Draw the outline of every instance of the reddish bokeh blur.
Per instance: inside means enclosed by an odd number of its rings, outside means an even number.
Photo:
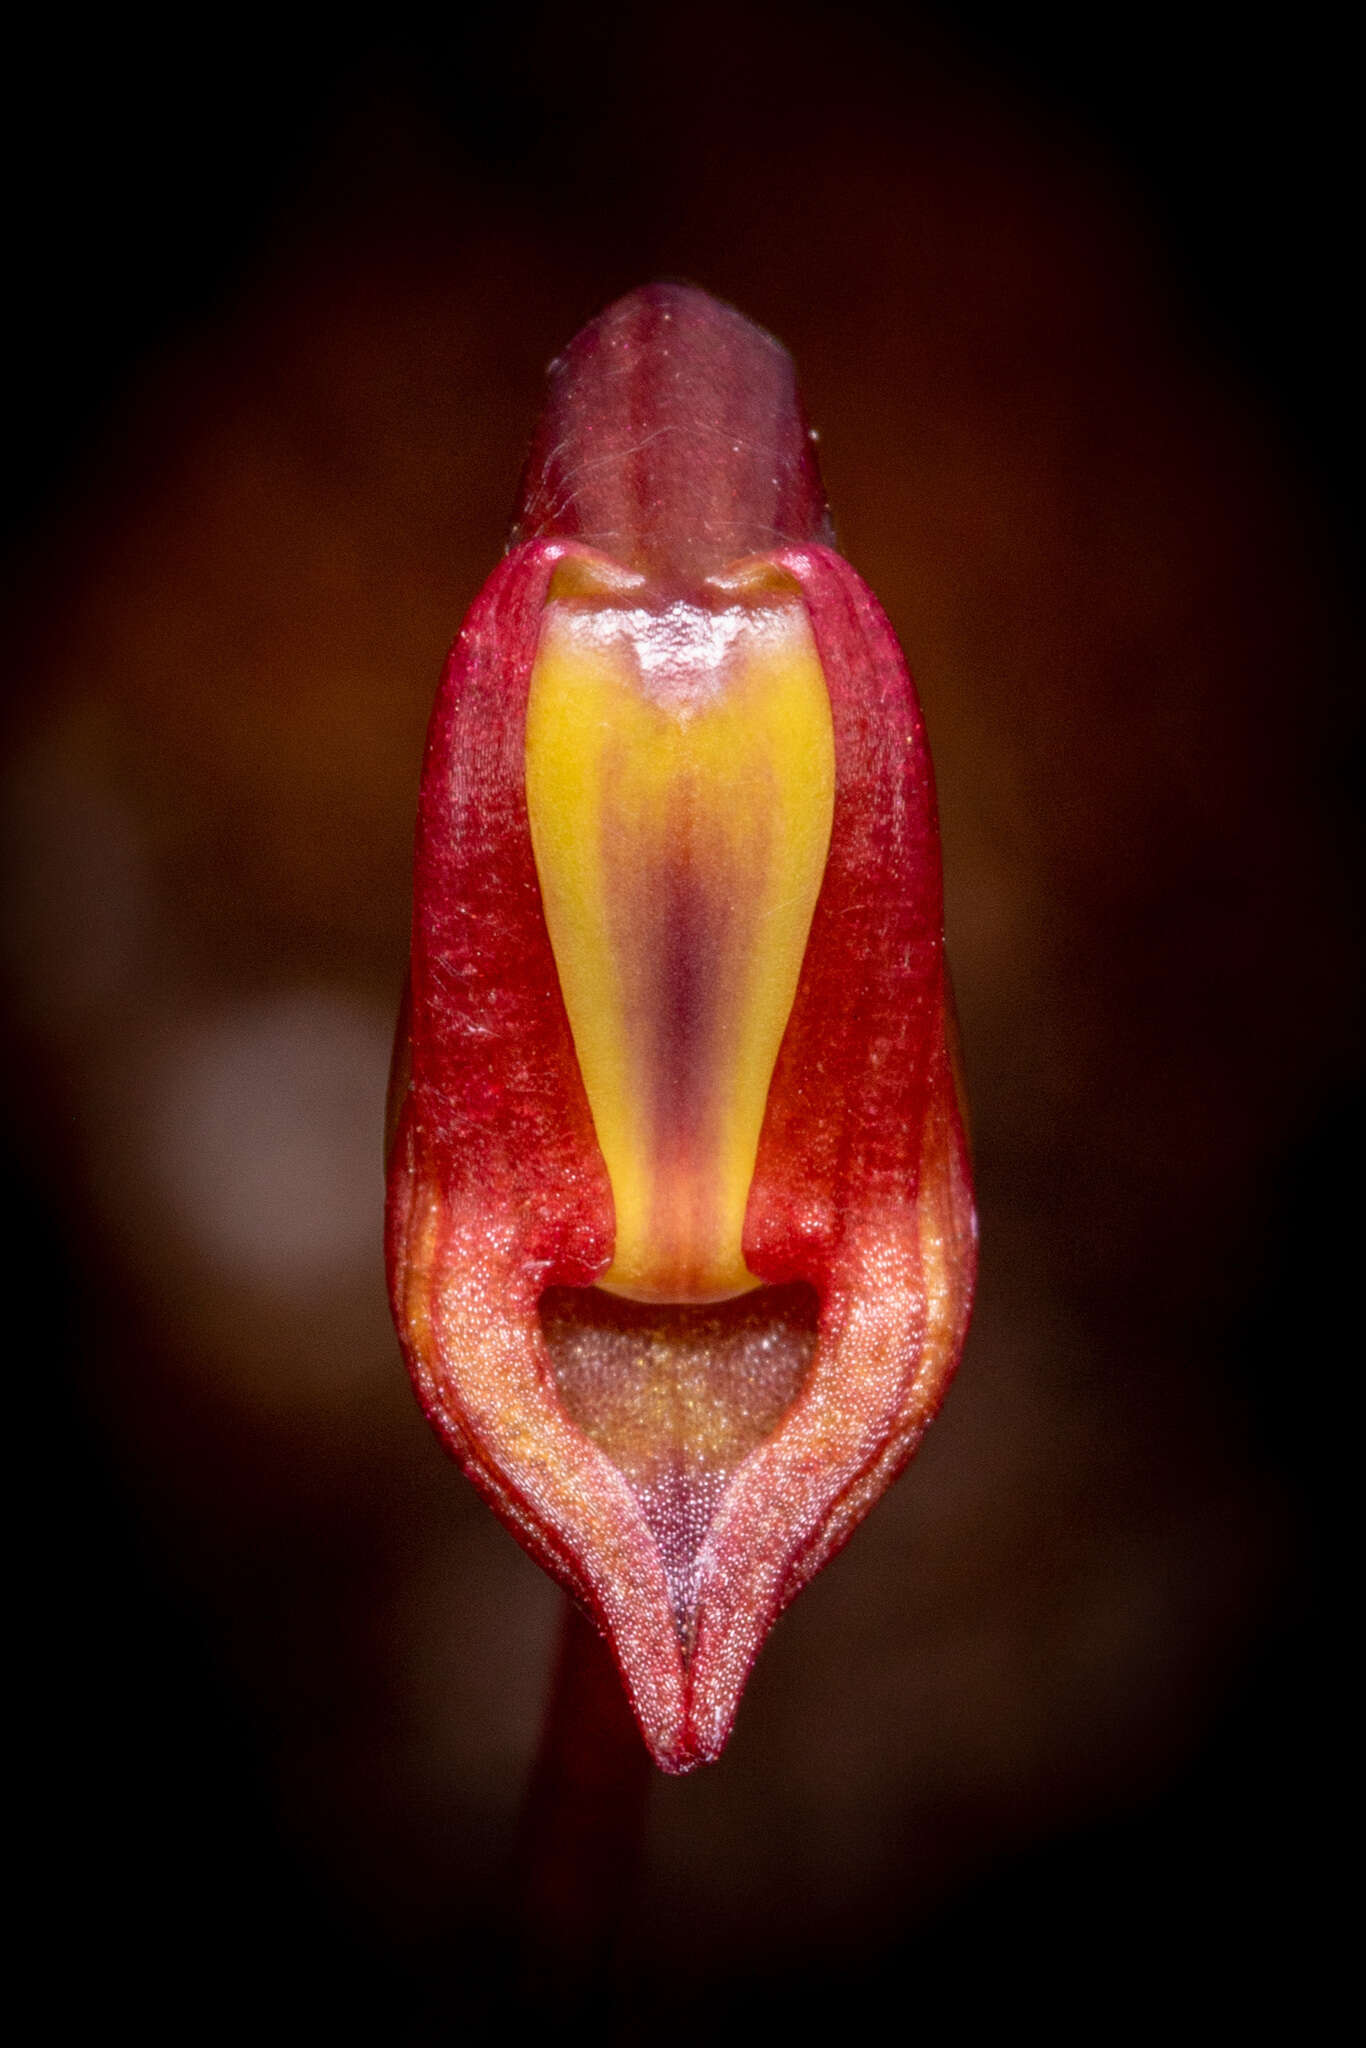
[[[41,1928],[76,1952],[69,2011],[135,2017],[146,2039],[301,2024],[309,2037],[441,2038],[506,1934],[506,1871],[550,1662],[557,1596],[444,1459],[408,1392],[382,1295],[379,1139],[389,1028],[405,955],[409,845],[424,723],[447,644],[499,550],[547,359],[602,303],[651,275],[687,276],[773,329],[796,355],[845,552],[883,598],[917,673],[938,767],[955,975],[973,1106],[983,1232],[981,1303],[959,1382],[914,1469],[777,1629],[719,1766],[654,1790],[648,1859],[618,1990],[630,2038],[862,2018],[918,1982],[985,2026],[1022,2011],[1082,2022],[1097,1983],[1157,2012],[1179,1995],[1225,2012],[1305,1929],[1302,1809],[1332,1794],[1313,1701],[1326,1663],[1317,1485],[1334,1437],[1334,1166],[1347,1126],[1361,991],[1349,919],[1349,617],[1329,472],[1272,345],[1290,325],[1245,335],[1234,281],[1195,297],[1170,192],[1088,99],[935,22],[699,10],[686,47],[612,12],[579,33],[548,12],[433,49],[397,39],[284,74],[291,92],[210,96],[223,163],[189,151],[183,291],[133,234],[128,303],[93,299],[71,349],[71,420],[17,515],[16,689],[6,714],[7,945],[16,1311],[14,1465],[34,1468],[40,1836],[30,1867]],[[164,153],[171,185],[183,134],[142,87],[122,147]],[[89,205],[114,233],[88,138]]]

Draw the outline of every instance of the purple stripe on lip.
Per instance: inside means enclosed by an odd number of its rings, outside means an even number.
[[[743,998],[749,951],[752,896],[742,886],[767,869],[772,829],[766,820],[756,820],[744,849],[744,873],[738,870],[732,850],[702,841],[685,794],[655,844],[648,859],[623,872],[617,864],[610,908],[614,954],[622,965],[627,1026],[652,1179],[651,1230],[662,1264],[676,1274],[681,1296],[714,1259],[719,1225],[714,1199],[717,1151],[728,1108],[725,1093],[727,1041],[735,1033],[734,1004]],[[610,854],[622,833],[608,768],[602,812],[604,855]],[[615,873],[605,857],[602,871]]]

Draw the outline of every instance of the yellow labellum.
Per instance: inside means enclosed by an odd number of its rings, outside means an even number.
[[[632,590],[586,587],[581,572],[565,573],[547,606],[531,681],[526,730],[526,789],[533,850],[563,998],[615,1205],[616,1245],[601,1286],[640,1300],[722,1300],[759,1284],[742,1259],[742,1229],[770,1081],[795,992],[829,847],[834,793],[834,744],[828,697],[805,609],[771,579],[702,602],[638,603]]]

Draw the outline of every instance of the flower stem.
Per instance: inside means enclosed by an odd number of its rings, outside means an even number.
[[[527,2008],[565,2013],[592,2007],[600,2017],[609,1994],[628,1900],[643,1857],[645,1819],[652,1765],[629,1708],[613,1660],[602,1639],[574,1605],[567,1602],[539,1754],[533,1769],[523,1818],[520,1863],[521,1993]]]

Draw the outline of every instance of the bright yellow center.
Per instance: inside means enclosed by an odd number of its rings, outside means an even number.
[[[834,794],[834,745],[828,697],[806,613],[794,590],[771,574],[702,603],[634,604],[630,591],[585,587],[581,570],[565,565],[544,616],[526,716],[526,788],[533,849],[565,1006],[615,1205],[615,1247],[601,1286],[640,1300],[721,1300],[758,1284],[742,1259],[742,1231],[768,1089],[793,999],[829,846]]]

